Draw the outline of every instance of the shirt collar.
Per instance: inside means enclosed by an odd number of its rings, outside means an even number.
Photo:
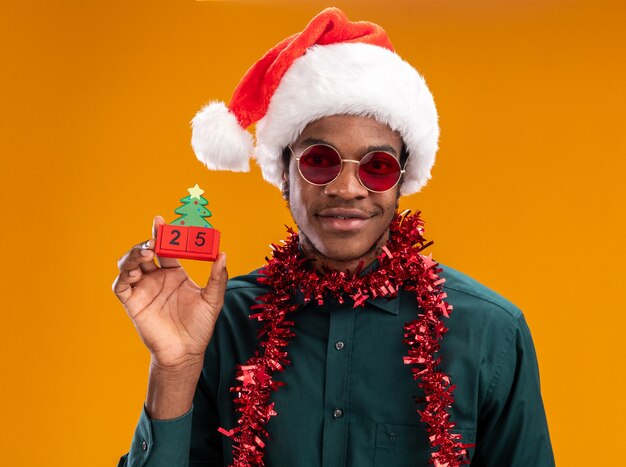
[[[399,305],[400,301],[398,292],[397,298],[390,299],[380,296],[373,298],[369,298],[365,303],[366,306],[372,306],[382,311],[395,315],[399,315]],[[299,289],[294,296],[294,302],[299,305],[310,306],[315,306],[316,304],[314,299],[307,304],[304,303],[304,295]],[[324,299],[324,307],[337,305],[337,301],[333,297],[325,296]],[[362,274],[366,274],[378,268],[378,261],[376,260],[361,272]],[[349,297],[345,296],[344,304],[353,304],[353,300]]]
[[[383,311],[385,311],[393,315],[399,315],[399,302],[400,304],[399,293],[396,298],[392,299],[388,299],[384,297],[379,297],[372,299],[368,300],[366,303],[378,308]]]
[[[399,306],[400,300],[398,295],[396,298],[390,299],[380,296],[378,297],[369,299],[365,302],[365,306],[370,306],[393,315],[399,315]],[[316,306],[315,299],[306,304],[304,302],[304,295],[301,291],[297,291],[294,298],[295,303],[302,306]],[[324,303],[323,307],[333,306],[339,303],[332,297],[326,296],[324,298]],[[346,297],[344,303],[344,304],[352,305],[353,301],[350,297]]]

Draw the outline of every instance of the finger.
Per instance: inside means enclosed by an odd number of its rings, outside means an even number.
[[[152,251],[153,245],[153,241],[150,240],[140,243],[134,246],[119,259],[117,264],[119,271],[128,271],[136,268],[143,264],[154,260],[154,252]]]
[[[169,258],[163,257],[156,255],[160,266],[164,268],[172,268],[181,267],[180,262],[175,258]],[[164,218],[160,216],[155,216],[153,220],[153,224],[152,229],[154,239],[157,237],[158,227],[160,225],[165,224]]]
[[[147,273],[157,269],[157,267],[154,263],[154,240],[149,240],[136,245],[119,259],[117,264],[120,271],[129,271],[141,267],[143,271]]]
[[[217,259],[212,266],[210,277],[206,286],[201,292],[202,298],[218,313],[221,311],[228,279],[228,273],[226,267],[226,255],[224,252],[220,252]]]
[[[142,272],[146,273],[150,273],[158,269],[158,267],[154,261],[155,257],[154,251],[155,245],[155,239],[151,239],[141,244],[140,249],[140,255],[144,257],[145,261],[140,262],[139,266]]]
[[[153,238],[156,238],[158,231],[158,226],[166,223],[163,217],[158,215],[153,218],[152,231]]]
[[[133,286],[137,284],[144,276],[140,267],[132,270],[122,272],[117,276],[112,285],[112,290],[121,302],[124,304],[131,298],[133,291]]]

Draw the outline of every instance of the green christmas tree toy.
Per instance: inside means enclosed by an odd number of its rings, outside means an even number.
[[[220,232],[213,227],[205,218],[213,216],[205,207],[209,202],[202,196],[204,192],[197,184],[193,187],[188,189],[189,195],[179,201],[184,204],[173,211],[180,216],[168,225],[159,225],[157,234],[155,250],[158,256],[212,261],[216,261],[219,251]]]

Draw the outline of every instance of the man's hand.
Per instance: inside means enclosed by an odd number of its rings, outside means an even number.
[[[205,350],[212,336],[217,318],[222,308],[228,275],[225,267],[226,257],[222,252],[213,265],[208,283],[203,289],[194,283],[176,259],[157,257],[159,265],[155,263],[155,238],[131,248],[118,262],[119,273],[113,284],[113,291],[122,303],[152,357],[147,407],[153,418],[171,418],[180,414],[184,407],[189,406],[201,370]],[[156,236],[158,225],[164,223],[163,217],[156,216],[153,223],[153,236]],[[160,402],[171,401],[177,398],[180,402],[177,408],[168,407]],[[157,400],[151,409],[151,397]],[[172,389],[177,393],[175,398]]]

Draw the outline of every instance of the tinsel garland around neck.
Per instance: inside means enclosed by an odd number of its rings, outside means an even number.
[[[430,462],[439,467],[453,467],[469,463],[467,448],[473,445],[461,443],[461,435],[452,433],[455,424],[449,419],[449,411],[454,401],[453,392],[455,388],[449,377],[439,369],[440,360],[436,355],[440,347],[441,340],[448,330],[442,319],[448,317],[453,307],[445,302],[446,295],[441,288],[445,279],[438,277],[441,270],[436,262],[420,253],[429,245],[423,237],[423,222],[417,213],[411,215],[408,211],[396,216],[390,227],[390,237],[378,259],[378,269],[367,274],[330,271],[322,274],[313,269],[298,247],[298,235],[290,228],[288,239],[281,246],[273,245],[273,257],[262,270],[258,281],[269,288],[269,292],[257,298],[258,304],[252,306],[251,318],[261,322],[259,349],[246,363],[237,366],[237,384],[230,389],[235,395],[234,402],[239,415],[238,426],[229,430],[220,427],[219,431],[233,440],[233,467],[263,467],[265,442],[269,437],[265,427],[271,417],[277,415],[269,396],[284,383],[274,380],[273,375],[284,370],[289,363],[287,347],[293,334],[294,323],[288,317],[300,307],[293,299],[297,292],[304,294],[305,304],[314,299],[320,306],[329,295],[343,304],[347,297],[354,301],[354,308],[362,306],[368,299],[378,297],[395,298],[401,287],[415,294],[419,312],[416,320],[404,324],[404,342],[410,347],[404,359],[426,397],[417,400],[420,420],[425,423],[432,451]]]

